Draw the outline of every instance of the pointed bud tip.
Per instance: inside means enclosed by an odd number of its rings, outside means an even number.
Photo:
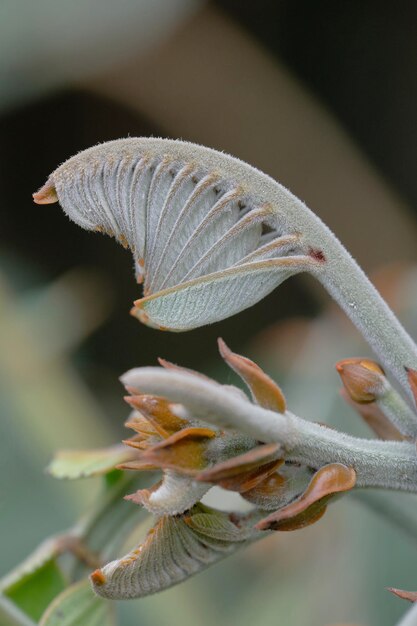
[[[55,187],[52,182],[48,180],[38,191],[32,194],[33,199],[35,203],[40,205],[43,204],[50,204],[58,202],[58,198]]]
[[[171,369],[184,371],[187,369],[180,366],[179,366],[172,362],[160,357],[157,358],[157,359],[160,366],[166,369]]]
[[[222,338],[218,338],[218,346],[220,354],[229,367],[231,367],[242,379],[248,387],[255,402],[264,408],[281,413],[284,413],[286,409],[286,401],[281,389],[256,363],[246,357],[232,352]]]
[[[90,576],[90,578],[94,586],[101,586],[105,584],[106,582],[106,578],[102,571],[100,569],[96,569]]]
[[[231,350],[230,349],[225,342],[221,337],[218,337],[217,342],[220,355],[223,357],[227,354],[231,354]]]
[[[385,372],[379,364],[371,360],[363,358],[350,358],[339,361],[335,366],[345,388],[351,399],[358,403],[367,403],[374,402],[386,389]]]

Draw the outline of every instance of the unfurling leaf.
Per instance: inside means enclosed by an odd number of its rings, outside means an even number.
[[[57,596],[45,612],[38,626],[115,626],[115,620],[114,611],[111,604],[96,596],[92,591],[88,579],[74,584]]]
[[[318,470],[311,480],[305,492],[296,500],[260,521],[256,526],[260,530],[279,530],[283,531],[294,530],[305,527],[319,520],[325,512],[329,499],[334,495],[352,489],[356,481],[356,474],[354,470],[338,463],[324,466]]]
[[[116,445],[108,448],[81,450],[62,450],[57,452],[47,468],[48,473],[54,477],[60,479],[74,479],[91,477],[105,474],[115,469],[117,465],[127,462],[134,457],[133,453],[121,445]]]
[[[285,398],[281,390],[278,386],[256,363],[245,357],[236,354],[231,351],[223,340],[219,337],[218,342],[220,354],[226,362],[244,381],[248,386],[255,402],[264,408],[277,411],[281,413],[285,412],[286,408],[286,403]]]
[[[143,543],[121,559],[109,563],[91,575],[91,579],[95,593],[110,599],[138,598],[166,589],[190,577],[235,551],[251,537],[252,531],[247,524],[232,521],[228,515],[201,505],[197,505],[183,516],[160,518]]]
[[[174,330],[184,330],[222,319],[254,304],[290,276],[311,268],[318,271],[323,264],[324,257],[311,252],[317,246],[305,241],[298,231],[299,224],[291,223],[285,213],[294,211],[295,198],[281,186],[246,164],[221,153],[187,143],[156,139],[127,139],[100,145],[77,155],[56,170],[41,190],[34,194],[35,202],[41,204],[59,201],[70,218],[86,229],[100,231],[116,237],[125,246],[129,246],[134,257],[138,282],[144,282],[144,298],[135,302],[134,315],[149,325]]]
[[[133,252],[137,281],[144,284],[144,297],[136,301],[132,313],[143,322],[157,328],[178,331],[199,327],[228,317],[255,304],[290,276],[306,271],[315,276],[339,303],[364,335],[387,367],[409,392],[404,365],[417,369],[417,351],[413,342],[355,262],[333,234],[302,202],[276,181],[242,161],[218,151],[181,141],[149,138],[130,138],[109,142],[84,151],[71,158],[53,172],[46,183],[33,197],[39,205],[59,201],[68,216],[83,228],[109,234]]]

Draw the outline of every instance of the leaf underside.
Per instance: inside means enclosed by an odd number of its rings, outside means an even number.
[[[113,599],[139,598],[168,588],[179,583],[232,553],[247,541],[253,532],[249,527],[232,522],[227,514],[198,505],[185,515],[173,517],[161,517],[144,542],[121,559],[111,562],[91,575],[92,584],[96,593],[104,597]]]
[[[143,282],[145,298],[136,302],[132,313],[148,325],[175,330],[184,330],[222,319],[256,303],[289,276],[320,264],[303,241],[296,224],[290,224],[283,211],[265,199],[262,187],[251,188],[246,169],[253,175],[253,168],[220,153],[207,157],[209,150],[197,147],[198,159],[190,158],[189,144],[164,140],[128,139],[101,145],[73,157],[54,172],[44,187],[34,197],[37,202],[52,202],[58,200],[69,217],[86,229],[100,231],[115,237],[133,252],[138,282]],[[291,208],[295,198],[275,182],[281,203]],[[237,177],[232,172],[231,164],[242,172]]]

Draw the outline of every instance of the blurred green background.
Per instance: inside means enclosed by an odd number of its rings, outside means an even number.
[[[155,363],[158,356],[204,371],[226,383],[237,381],[219,362],[215,339],[221,335],[233,349],[256,359],[283,387],[291,409],[305,418],[327,423],[353,433],[369,434],[338,396],[339,382],[333,366],[341,358],[370,354],[352,328],[318,287],[305,278],[294,278],[252,309],[218,324],[184,334],[160,333],[141,325],[127,314],[138,294],[129,254],[109,239],[80,230],[55,205],[34,206],[30,197],[57,165],[76,152],[98,142],[126,136],[149,135],[188,139],[229,152],[263,169],[292,190],[327,222],[377,283],[410,332],[417,338],[416,201],[417,101],[416,4],[278,0],[219,0],[213,3],[194,0],[74,0],[70,3],[59,0],[4,0],[0,5],[0,207],[0,516],[1,576],[19,562],[46,536],[69,526],[97,495],[95,478],[80,484],[54,481],[42,472],[55,448],[107,445],[121,438],[127,412],[118,376],[130,367]],[[318,626],[347,623],[368,626],[391,626],[408,607],[383,587],[416,588],[417,540],[384,521],[362,504],[347,496],[317,525],[296,533],[277,534],[166,593],[119,606],[121,626],[157,624],[210,626],[218,623],[296,626]],[[415,509],[416,498],[397,497],[394,506]]]

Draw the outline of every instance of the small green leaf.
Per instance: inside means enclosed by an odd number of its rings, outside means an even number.
[[[72,585],[58,596],[50,605],[43,615],[38,626],[114,626],[115,622],[114,612],[111,604],[100,598],[95,595],[88,580],[83,580]]]
[[[22,571],[22,576],[18,578],[4,590],[4,595],[14,602],[21,610],[37,622],[46,608],[55,597],[65,589],[67,582],[55,559],[51,558],[43,563],[33,571],[25,574]]]
[[[54,477],[60,479],[74,479],[90,477],[106,474],[114,470],[117,465],[131,459],[133,453],[121,445],[118,445],[105,448],[84,450],[66,450],[58,451],[46,470]]]

